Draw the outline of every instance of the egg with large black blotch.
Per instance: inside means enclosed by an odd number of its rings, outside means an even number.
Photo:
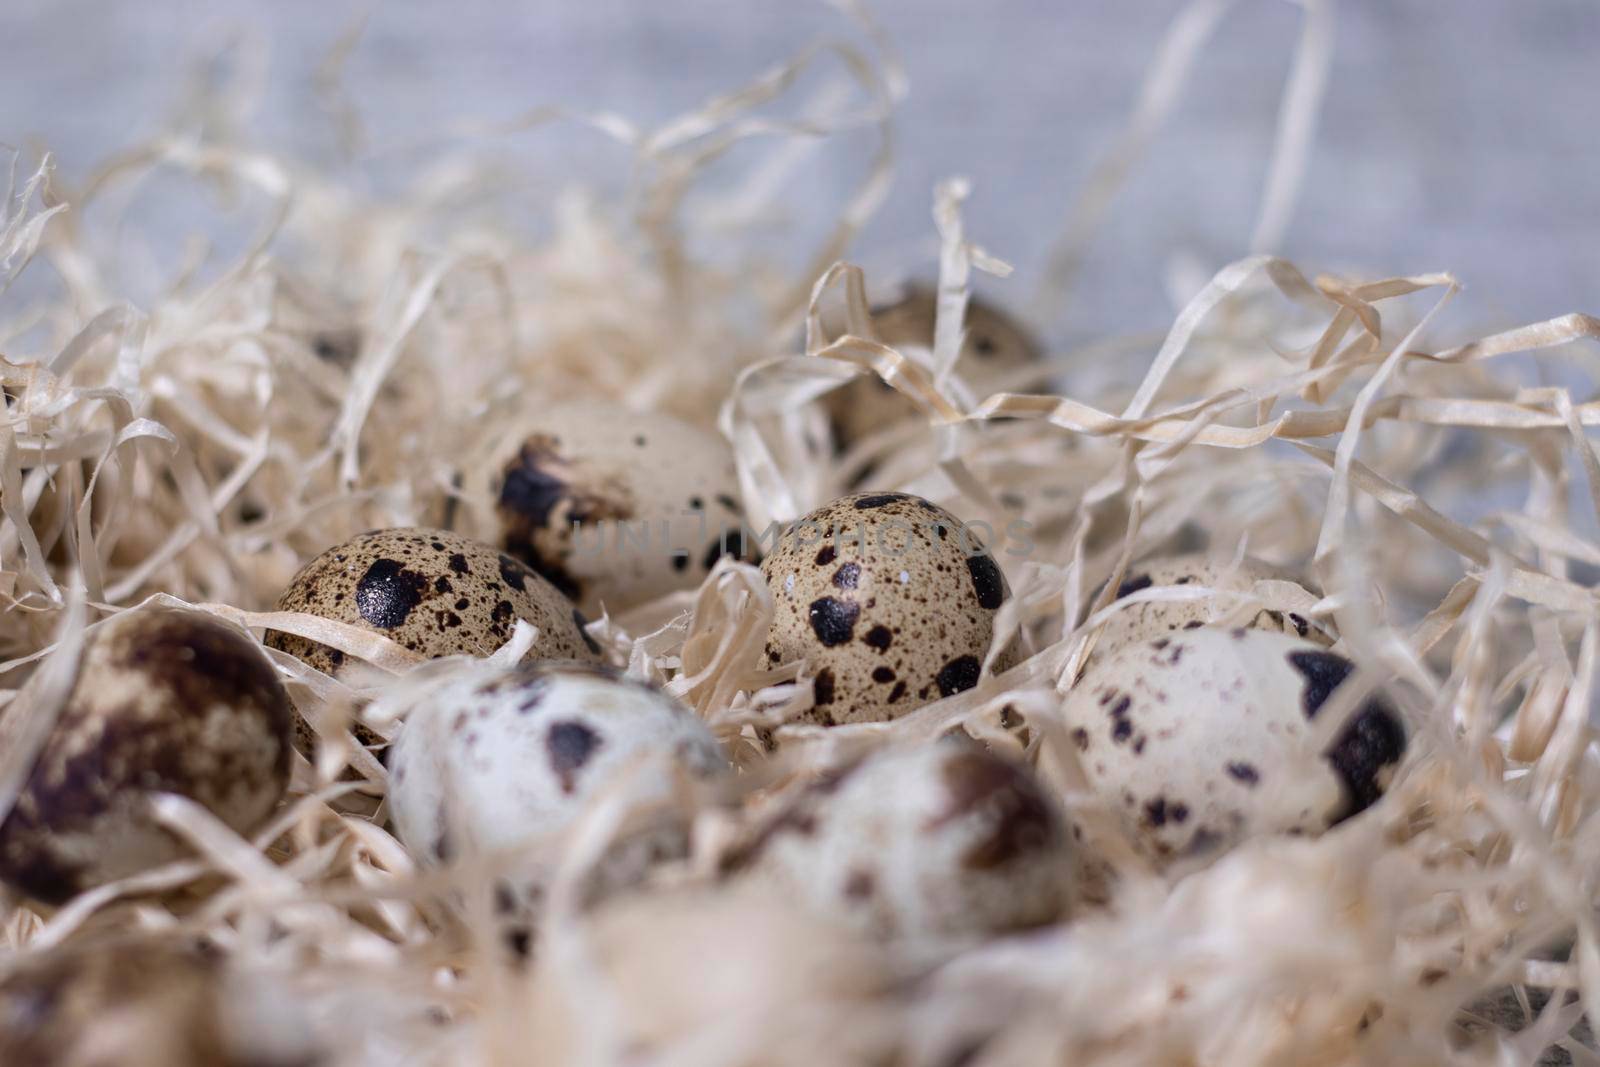
[[[954,738],[932,743],[880,750],[802,787],[755,828],[747,840],[724,856],[723,871],[766,885],[828,917],[875,936],[987,936],[1054,922],[1068,912],[1075,868],[1073,843],[1064,817],[1043,786],[1026,767],[989,752],[967,740]]]
[[[768,666],[804,659],[813,675],[813,706],[798,720],[825,725],[895,719],[930,702],[977,686],[993,635],[995,617],[1010,592],[1002,568],[975,531],[946,510],[918,496],[890,491],[844,496],[804,516],[783,533],[761,567],[776,604],[765,653]],[[997,658],[996,669],[1005,669],[1013,659],[1009,648]]]
[[[607,668],[577,662],[543,662],[499,669],[469,665],[426,691],[408,711],[390,756],[390,804],[398,837],[421,862],[436,865],[467,856],[513,856],[556,841],[606,790],[623,785],[642,808],[665,803],[662,811],[615,841],[590,884],[597,895],[636,882],[654,862],[683,856],[688,846],[687,825],[671,811],[676,776],[705,781],[730,770],[728,759],[707,726],[688,709],[663,691]],[[537,898],[548,870],[535,868],[515,873],[509,892],[512,900]]]
[[[1041,360],[1041,346],[1028,330],[999,306],[975,296],[969,298],[963,319],[964,341],[956,370],[981,398],[1006,383],[1008,376]],[[844,448],[900,420],[920,417],[914,403],[871,373],[856,378],[827,395],[825,402],[838,443]],[[937,291],[930,286],[912,285],[897,302],[873,309],[873,327],[882,342],[893,347],[915,345],[932,349],[937,305]]]
[[[1214,853],[1252,836],[1275,833],[1316,835],[1371,806],[1384,794],[1406,750],[1406,731],[1399,713],[1381,695],[1368,698],[1323,751],[1316,748],[1317,716],[1332,693],[1354,669],[1350,660],[1306,639],[1262,630],[1202,627],[1127,646],[1103,660],[1074,686],[1062,705],[1065,724],[1090,785],[1106,804],[1121,812],[1136,842],[1156,861]]]
[[[146,608],[122,613],[89,630],[72,686],[7,818],[0,825],[0,879],[39,901],[56,905],[89,888],[142,871],[188,854],[177,838],[155,820],[145,804],[148,792],[167,792],[189,797],[241,834],[255,829],[272,811],[287,788],[292,707],[271,663],[249,636],[210,615],[188,609]],[[43,675],[35,675],[8,707],[0,724],[0,743],[15,744]]]
[[[504,550],[527,563],[589,613],[620,612],[676,591],[696,588],[723,555],[753,562],[756,546],[744,527],[738,479],[731,448],[721,436],[662,413],[634,413],[613,404],[587,401],[554,407],[519,425],[516,441],[498,458],[493,486],[500,543]]]
[[[303,612],[377,632],[428,659],[457,654],[488,656],[509,639],[519,618],[537,627],[538,636],[527,657],[600,661],[600,648],[584,630],[587,620],[565,596],[520,562],[480,542],[441,530],[406,527],[368,532],[325,551],[300,570],[278,600],[277,610]],[[343,652],[282,631],[268,631],[265,644],[291,654],[328,675],[337,675],[346,664]],[[297,718],[297,744],[310,752],[311,733]],[[381,739],[360,725],[356,736],[368,745]]]

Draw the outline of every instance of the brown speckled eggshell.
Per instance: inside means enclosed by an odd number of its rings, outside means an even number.
[[[1312,590],[1302,575],[1247,556],[1236,565],[1211,560],[1200,553],[1149,559],[1129,566],[1116,593],[1116,600],[1149,587],[1193,585],[1248,592],[1259,581],[1274,580],[1296,583],[1311,594]],[[1230,611],[1231,605],[1213,597],[1197,600],[1142,602],[1115,611],[1102,628],[1081,673],[1122,648],[1177,632],[1212,624]],[[1335,641],[1321,624],[1289,609],[1286,605],[1269,602],[1251,618],[1241,622],[1249,628],[1293,635],[1328,647]]]
[[[458,654],[487,656],[510,638],[518,617],[537,627],[539,634],[527,658],[600,661],[600,647],[582,630],[587,621],[566,597],[520,562],[484,544],[450,532],[412,527],[370,531],[320,554],[297,574],[278,601],[277,610],[303,612],[372,630],[429,659]],[[337,649],[280,631],[268,631],[265,644],[291,654],[328,675],[337,675],[346,659]],[[297,742],[309,751],[310,732],[297,718]],[[368,745],[378,738],[361,727],[357,736]]]
[[[990,302],[970,297],[964,317],[965,340],[956,371],[982,397],[1007,375],[1040,359],[1040,345],[1019,322]],[[844,447],[895,422],[918,414],[914,404],[873,374],[859,377],[829,394],[825,401],[838,443]],[[873,310],[873,324],[881,340],[890,346],[913,345],[932,348],[937,300],[934,289],[916,284],[900,301]]]
[[[825,725],[892,720],[930,702],[976,686],[993,635],[994,617],[1010,591],[997,561],[968,533],[964,548],[961,520],[923,498],[903,493],[877,492],[845,496],[808,514],[780,538],[761,566],[775,601],[775,614],[765,652],[769,665],[805,659],[814,675],[815,706],[801,720]],[[996,666],[1008,667],[1010,656],[1003,654]]]
[[[0,878],[35,899],[57,905],[86,889],[180,857],[186,850],[143,809],[146,791],[172,792],[194,799],[238,832],[252,831],[274,808],[287,785],[292,706],[269,661],[246,635],[204,613],[166,609],[143,609],[120,614],[89,632],[77,678],[8,818],[0,826]],[[0,723],[0,740],[19,729],[9,714]],[[22,695],[6,711],[26,702]]]
[[[232,969],[223,956],[168,934],[164,936],[135,935],[111,941],[93,938],[31,953],[13,961],[0,985],[0,1062],[9,1067],[303,1067],[324,1062],[302,1017],[284,1010],[290,1002],[279,995],[260,1000],[260,986]],[[270,1034],[263,1049],[262,1033]]]
[[[988,935],[1053,922],[1067,910],[1075,864],[1073,843],[1063,815],[1030,770],[968,742],[952,740],[880,750],[799,789],[722,860],[723,873],[743,875],[830,918],[875,936]]]
[[[549,410],[523,425],[524,436],[500,466],[493,486],[500,543],[590,613],[621,611],[677,590],[696,588],[723,555],[754,561],[753,545],[746,545],[736,469],[731,449],[719,435],[661,413],[633,413],[616,406],[589,401]]]
[[[1073,687],[1063,703],[1062,716],[1091,788],[1124,816],[1137,842],[1158,862],[1219,851],[1251,836],[1275,833],[1316,834],[1372,805],[1383,794],[1407,748],[1403,719],[1381,695],[1368,698],[1324,752],[1315,748],[1317,713],[1354,668],[1349,660],[1303,638],[1258,629],[1203,627],[1124,647],[1105,659]]]

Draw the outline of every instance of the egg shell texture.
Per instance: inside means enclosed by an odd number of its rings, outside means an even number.
[[[804,658],[813,672],[815,705],[799,720],[822,724],[893,720],[929,702],[976,686],[993,633],[994,617],[1010,592],[999,564],[955,516],[919,496],[878,491],[845,496],[808,514],[779,539],[761,567],[775,601],[775,614],[765,651],[769,666]],[[1004,670],[1011,658],[1004,653],[996,665]]]
[[[519,562],[485,544],[446,531],[413,527],[370,531],[322,553],[299,571],[279,600],[277,610],[303,612],[373,630],[428,658],[457,654],[488,656],[509,638],[519,617],[537,627],[540,633],[530,656],[598,661],[601,651],[582,628],[588,622],[564,596]],[[337,650],[284,632],[270,631],[266,642],[331,675],[344,664],[344,655]]]
[[[956,372],[981,396],[993,389],[1007,373],[1039,361],[1042,352],[1037,341],[1018,321],[989,301],[970,297],[963,320],[965,337]],[[897,421],[917,416],[916,406],[873,373],[856,378],[828,395],[826,403],[837,441],[846,446]],[[932,287],[912,286],[900,301],[873,309],[873,326],[882,342],[894,347],[913,345],[932,349],[938,296]]]
[[[728,769],[727,757],[704,723],[665,693],[606,668],[579,663],[538,663],[500,671],[468,671],[434,691],[407,718],[391,753],[390,804],[401,840],[424,862],[445,862],[467,851],[495,852],[523,847],[566,829],[597,796],[637,762],[654,753],[670,756],[672,765],[693,777],[706,778]],[[672,774],[655,767],[639,798],[645,803],[671,796]]]
[[[218,1047],[219,1036],[215,1031],[215,983],[219,969],[213,959],[163,940],[143,938],[112,945],[70,946],[35,955],[0,981],[0,1062],[31,1067],[69,1067],[87,1062],[125,1064],[238,1064]],[[166,1046],[147,1050],[126,1047],[123,1040],[108,1046],[106,1031],[120,1023],[125,1032],[135,1011],[141,1023],[134,1032]],[[107,1046],[124,1049],[115,1061],[103,1060]]]
[[[238,832],[251,831],[272,811],[287,785],[292,706],[269,661],[248,636],[204,613],[167,609],[142,609],[117,615],[89,632],[76,680],[10,814],[0,826],[0,878],[40,901],[58,904],[84,890],[182,856],[186,851],[142,809],[146,791],[174,792],[197,801]],[[26,691],[8,706],[0,735],[14,736],[13,713],[27,703]]]
[[[494,486],[502,545],[588,611],[621,611],[677,590],[695,588],[723,555],[754,560],[754,539],[746,536],[732,451],[721,437],[664,414],[637,414],[612,406],[581,402],[545,412],[526,425],[526,435],[500,470]]]
[[[1197,585],[1215,589],[1250,591],[1257,582],[1273,580],[1295,583],[1312,595],[1299,574],[1246,556],[1236,567],[1198,554],[1148,560],[1128,567],[1114,600],[1150,587]],[[1213,597],[1195,600],[1149,601],[1126,606],[1115,611],[1100,631],[1085,668],[1125,647],[1180,631],[1211,624],[1229,613],[1233,605]],[[1334,640],[1318,623],[1280,603],[1268,602],[1253,617],[1240,623],[1250,628],[1290,634],[1327,646]]]
[[[1068,908],[1074,854],[1064,820],[1045,790],[1026,768],[990,753],[967,740],[951,740],[879,751],[799,789],[742,844],[723,859],[725,874],[747,874],[786,896],[793,895],[820,913],[877,936],[992,934],[1052,922]]]
[[[1125,647],[1101,662],[1071,690],[1063,705],[1064,720],[1094,791],[1122,812],[1142,845],[1156,858],[1203,853],[1254,835],[1279,832],[1317,834],[1377,801],[1406,748],[1403,723],[1386,701],[1374,696],[1363,705],[1325,754],[1313,750],[1318,710],[1353,667],[1348,660],[1314,643],[1288,635],[1260,630],[1204,627]]]

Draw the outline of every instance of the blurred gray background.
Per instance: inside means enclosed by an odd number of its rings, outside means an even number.
[[[395,2],[202,0],[0,0],[0,142],[48,144],[69,177],[171,118],[201,59],[226,47],[254,102],[253,129],[268,146],[331,162],[337,158],[334,117],[311,85],[329,47],[365,13],[368,21],[346,69],[346,95],[367,119],[367,145],[391,145],[468,117],[503,120],[542,103],[612,109],[654,123],[759,74],[820,34],[871,46],[850,21],[824,3],[645,0]],[[1600,4],[1589,0],[1343,0],[1334,7],[1335,49],[1310,172],[1282,250],[1309,270],[1352,270],[1376,275],[1450,268],[1469,285],[1453,316],[1490,326],[1600,308]],[[1019,270],[999,293],[1020,302],[1033,290],[1068,206],[1133,109],[1144,72],[1181,2],[1048,2],[1044,0],[881,0],[871,6],[903,58],[911,89],[895,123],[899,164],[891,195],[854,253],[869,266],[892,272],[932,268],[931,186],[957,172],[975,180],[968,232]],[[1239,0],[1220,24],[1180,101],[1094,241],[1082,284],[1052,330],[1072,337],[1165,326],[1174,300],[1163,280],[1178,249],[1209,270],[1247,251],[1274,135],[1278,102],[1302,22],[1302,8],[1285,0]],[[492,146],[513,165],[530,204],[543,203],[576,177],[617,170],[624,153],[589,131],[561,127],[504,137]],[[796,242],[839,206],[862,175],[874,138],[862,131],[807,158],[788,222],[755,239]],[[409,160],[396,153],[350,168],[352,179],[380,186]]]

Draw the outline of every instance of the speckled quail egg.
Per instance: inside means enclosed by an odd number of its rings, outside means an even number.
[[[1383,793],[1403,755],[1407,741],[1401,717],[1380,695],[1368,699],[1324,753],[1313,750],[1317,712],[1353,668],[1349,660],[1305,639],[1270,631],[1205,627],[1127,646],[1102,661],[1067,694],[1063,718],[1090,784],[1099,796],[1122,811],[1140,842],[1155,859],[1199,854],[1229,846],[1248,836],[1280,832],[1316,834],[1372,805]]]
[[[780,537],[761,567],[775,600],[775,614],[765,651],[769,665],[805,659],[814,675],[814,706],[801,720],[823,724],[892,720],[929,702],[976,686],[993,635],[994,617],[1009,593],[1002,569],[976,533],[949,512],[920,497],[891,491],[847,495],[806,515]],[[1010,665],[1005,654],[996,666]]]
[[[542,662],[505,669],[473,668],[452,676],[420,700],[407,717],[391,753],[390,801],[394,824],[403,843],[424,862],[445,862],[462,855],[504,854],[538,844],[569,827],[590,803],[654,753],[665,758],[664,763],[640,772],[650,775],[630,797],[645,805],[668,800],[675,771],[703,780],[729,769],[728,759],[704,723],[666,693],[607,668],[576,662]],[[650,824],[640,835],[618,841],[598,874],[597,892],[636,881],[652,861],[682,854],[687,844],[683,823],[669,815]]]
[[[1153,559],[1129,566],[1115,596],[1121,598],[1149,587],[1193,585],[1244,592],[1250,591],[1257,582],[1273,580],[1295,584],[1308,597],[1316,598],[1298,574],[1246,556],[1236,566],[1227,561],[1214,561],[1201,554]],[[1183,630],[1190,630],[1219,621],[1233,609],[1234,605],[1213,596],[1204,599],[1142,602],[1116,610],[1099,633],[1085,666],[1085,671],[1121,648]],[[1250,628],[1293,635],[1329,646],[1334,641],[1322,626],[1285,604],[1268,601],[1249,619],[1233,619]]]
[[[538,571],[588,612],[621,611],[677,590],[695,588],[723,555],[752,560],[744,529],[736,469],[730,448],[720,436],[661,413],[632,413],[613,405],[588,402],[555,407],[521,428],[522,435],[500,467],[493,489],[503,548]]]
[[[981,397],[1003,383],[1005,376],[1040,359],[1040,346],[1021,324],[993,304],[972,296],[964,314],[965,340],[956,370]],[[917,414],[913,404],[873,374],[857,378],[828,395],[826,403],[837,441],[843,448],[894,422]],[[934,337],[937,296],[935,289],[919,285],[910,287],[901,301],[873,310],[873,325],[881,340],[890,346],[917,345],[931,349]]]
[[[490,655],[510,637],[519,617],[540,631],[529,657],[599,661],[601,650],[583,628],[587,621],[567,598],[522,563],[482,543],[446,531],[409,527],[368,532],[322,553],[297,573],[278,601],[277,610],[305,612],[377,632],[430,659],[453,654]],[[342,651],[284,632],[268,631],[265,644],[291,654],[329,675],[336,675],[346,661]],[[311,739],[308,729],[296,719],[297,742],[307,751]],[[379,738],[358,726],[357,737],[369,745]]]
[[[24,1067],[302,1067],[322,1061],[307,1032],[306,1021],[294,1003],[228,967],[221,955],[169,938],[134,936],[111,941],[90,941],[27,954],[0,981],[0,1063]]]
[[[1062,815],[1031,771],[965,740],[948,739],[934,743],[881,750],[803,787],[758,827],[749,840],[725,856],[723,869],[759,880],[854,928],[880,936],[985,935],[1050,923],[1067,910],[1074,868],[1072,841]]]
[[[73,685],[8,817],[0,825],[0,879],[39,901],[57,905],[86,889],[185,856],[184,846],[152,817],[143,802],[148,791],[170,792],[192,798],[238,832],[252,831],[274,809],[288,782],[291,704],[267,657],[247,635],[205,613],[149,607],[122,613],[89,631]],[[37,674],[0,717],[0,745],[15,745],[37,688]]]

